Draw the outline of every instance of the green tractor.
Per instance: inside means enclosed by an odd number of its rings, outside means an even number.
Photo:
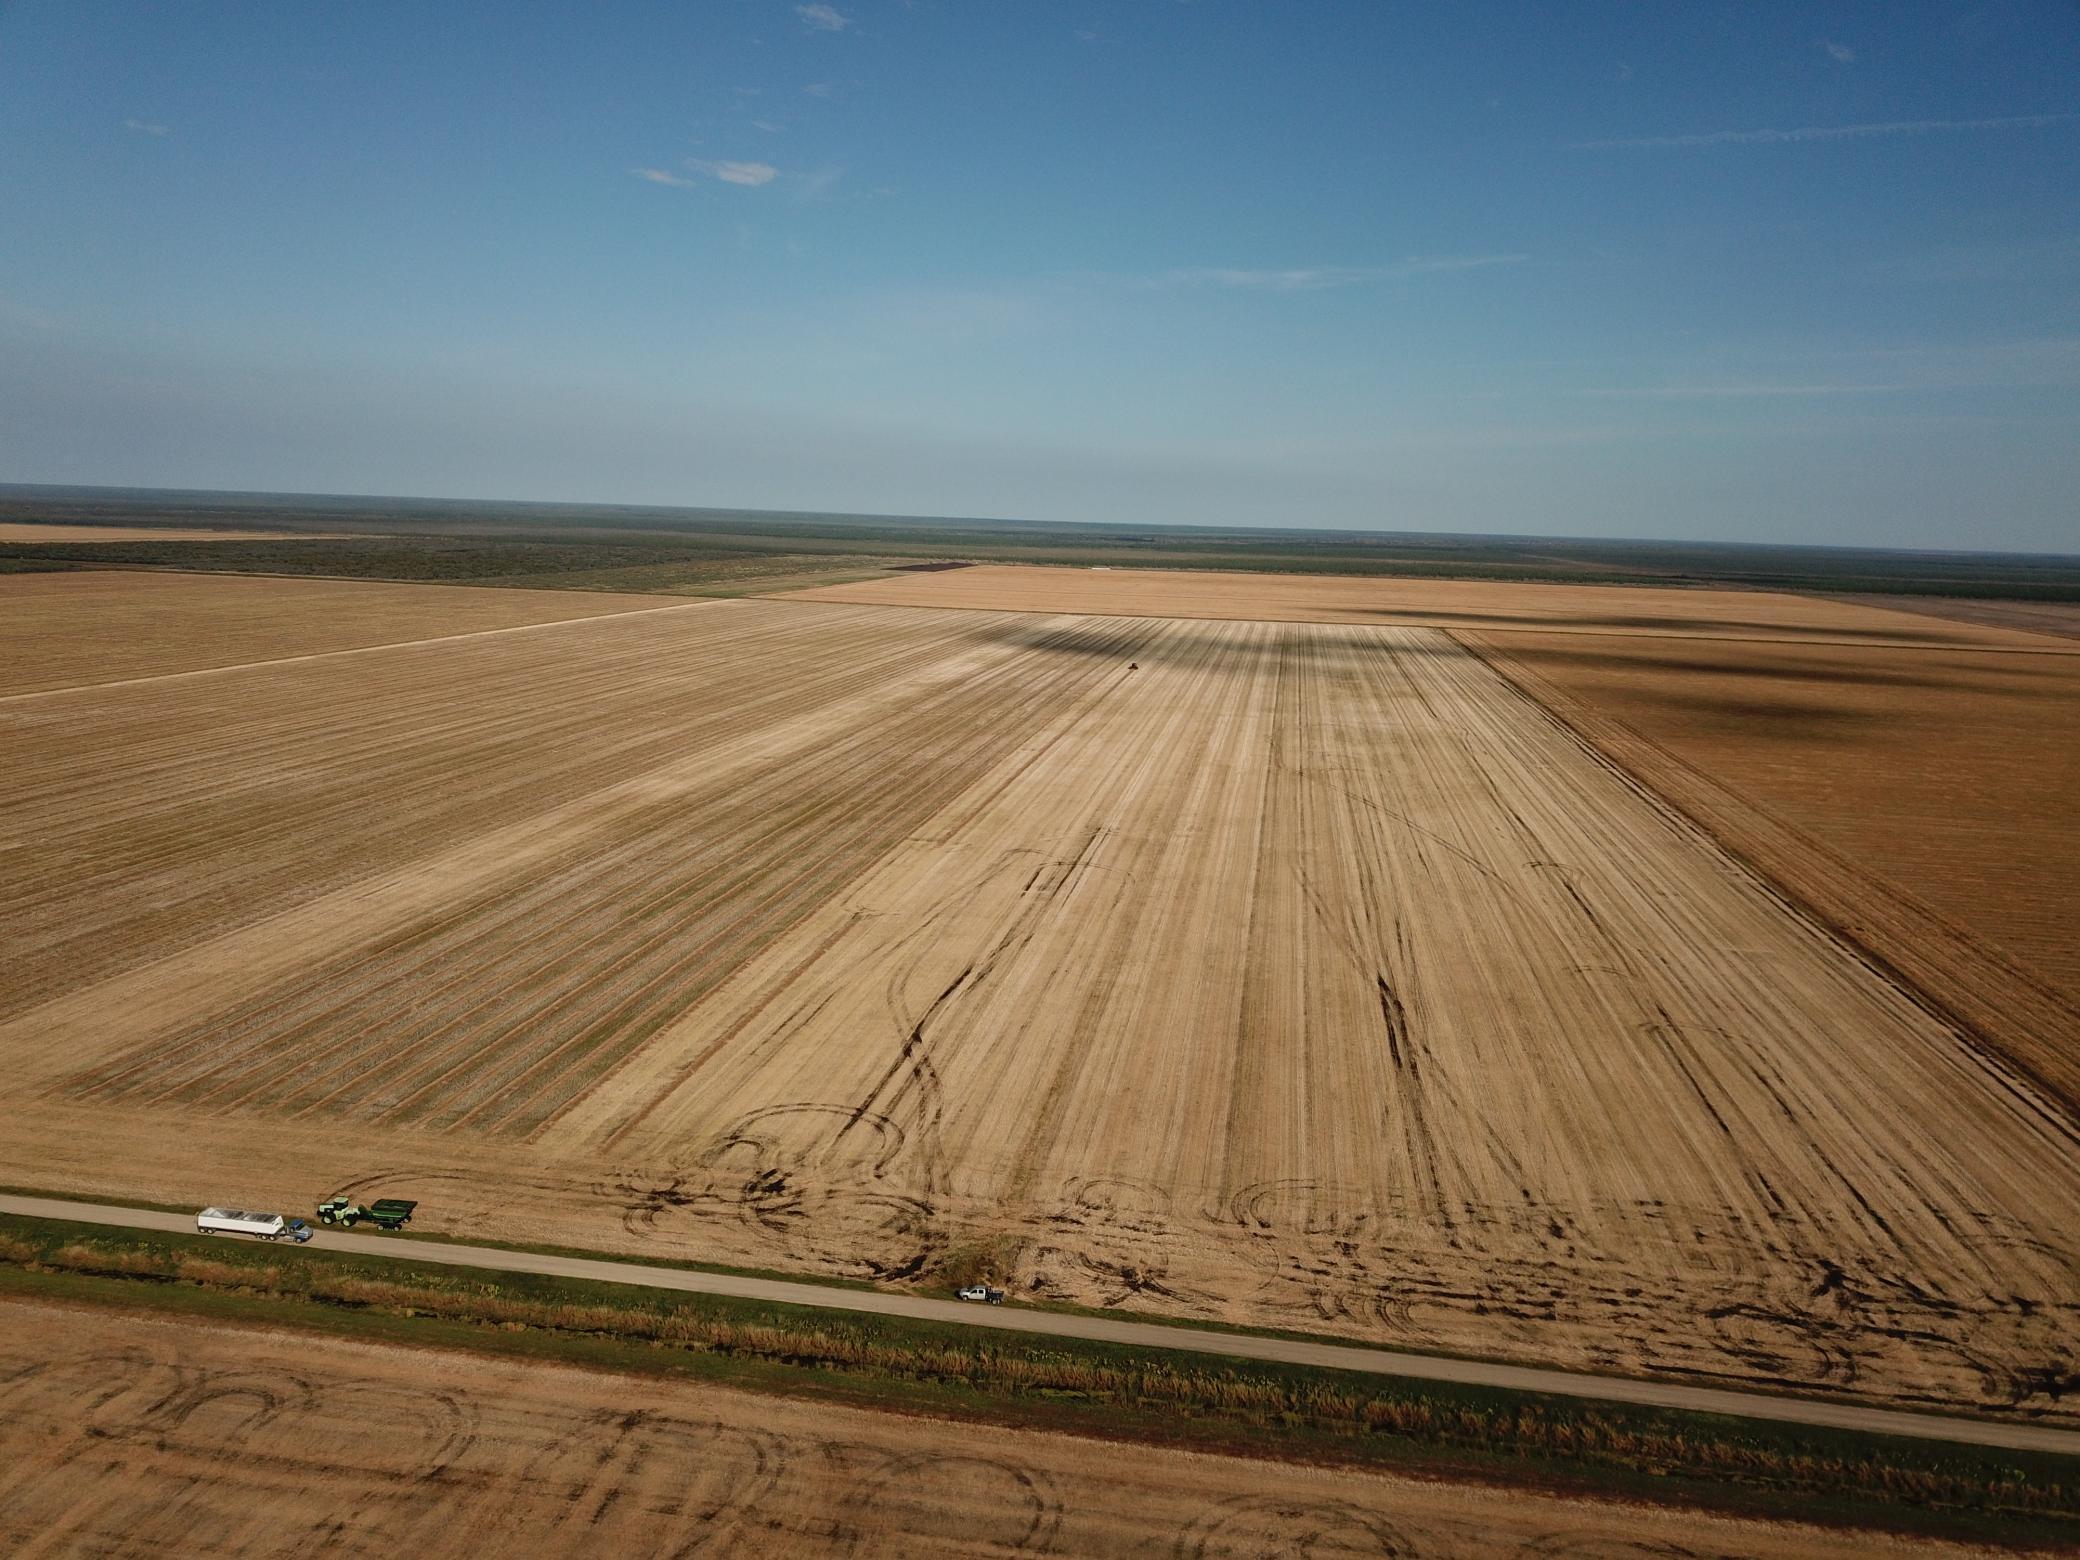
[[[326,1226],[351,1228],[358,1223],[373,1223],[379,1230],[396,1231],[408,1224],[417,1205],[415,1201],[393,1198],[379,1199],[367,1206],[352,1202],[344,1195],[331,1198],[319,1204],[316,1211],[319,1221]]]

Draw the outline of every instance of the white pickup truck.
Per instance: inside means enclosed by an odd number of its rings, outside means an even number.
[[[1005,1291],[983,1284],[975,1284],[961,1288],[957,1292],[960,1299],[966,1301],[999,1304],[1005,1300]]]
[[[203,1234],[241,1234],[269,1240],[289,1239],[299,1243],[308,1241],[312,1234],[310,1226],[303,1219],[289,1219],[278,1213],[257,1213],[210,1206],[197,1215],[197,1230]]]

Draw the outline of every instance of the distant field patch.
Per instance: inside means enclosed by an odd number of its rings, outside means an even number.
[[[2029,654],[1493,633],[1470,637],[1606,753],[1703,822],[1720,838],[2054,1086],[2080,1109],[2080,716],[2080,656]]]
[[[0,576],[0,696],[505,628],[589,618],[668,605],[656,597],[514,590],[477,590],[353,581],[285,580],[106,570]]]
[[[801,599],[880,605],[1256,621],[1279,621],[1635,635],[1702,635],[1747,639],[1812,639],[1898,645],[2001,645],[2073,650],[2072,644],[1990,625],[1957,622],[1812,597],[1773,592],[1322,575],[978,565],[930,575],[908,572],[884,580],[801,591]]]
[[[1907,595],[1879,597],[1850,595],[1838,598],[1846,601],[1942,618],[2080,640],[2080,602],[2059,601],[1979,600],[1961,597],[1943,597]]]

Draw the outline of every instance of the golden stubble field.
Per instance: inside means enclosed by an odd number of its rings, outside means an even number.
[[[2078,1108],[2080,1103],[2080,655],[2017,651],[1763,644],[1701,639],[1668,643],[1609,637],[1496,633],[1468,637],[1482,653],[1620,765],[1672,801],[1821,917]]]
[[[1812,1554],[1949,1556],[1973,1552],[1950,1545],[1186,1453],[800,1402],[706,1386],[638,1381],[557,1368],[10,1303],[0,1306],[0,1540],[16,1555],[87,1553],[303,1556],[318,1550],[423,1557],[572,1551],[616,1556],[820,1554],[899,1557],[1023,1552],[1211,1559],[1276,1554],[1673,1560],[1735,1554],[1769,1560]]]
[[[2045,641],[2002,619],[1971,622],[1898,612],[1849,600],[1770,592],[1417,578],[990,564],[798,591],[798,599],[873,605],[1253,621],[1279,621],[1664,637],[1706,634],[1716,637],[1918,646],[1969,645],[2017,646]]]
[[[1431,628],[1013,614],[744,600],[1,701],[0,927],[12,954],[0,1000],[0,1180],[50,1187],[300,1205],[336,1190],[419,1196],[427,1228],[895,1280],[984,1265],[1036,1297],[1320,1331],[1474,1354],[2076,1417],[2067,1388],[2080,1352],[2080,1139],[2070,1116],[1891,985],[1449,635]]]
[[[95,570],[0,577],[0,696],[181,671],[198,671],[432,637],[441,638],[633,611],[669,610],[673,604],[654,596],[333,580]]]
[[[1757,591],[1480,583],[1446,580],[989,566],[804,593],[807,599],[929,606],[1434,626],[1452,631],[1628,774],[1680,809],[1812,915],[2077,1110],[2080,1106],[2080,807],[2080,657],[2074,604],[1873,596],[1818,597]]]

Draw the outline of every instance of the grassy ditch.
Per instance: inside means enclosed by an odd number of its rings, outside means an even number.
[[[976,1332],[964,1327],[539,1276],[450,1269],[427,1271],[386,1259],[12,1217],[0,1226],[0,1294],[136,1306],[206,1318],[315,1330],[373,1341],[461,1348],[609,1369],[677,1375],[910,1412],[926,1412],[1208,1450],[1376,1465],[1735,1510],[2010,1542],[2080,1542],[2080,1464],[2065,1458],[1988,1450],[1252,1362],[1225,1366],[1157,1350]]]

